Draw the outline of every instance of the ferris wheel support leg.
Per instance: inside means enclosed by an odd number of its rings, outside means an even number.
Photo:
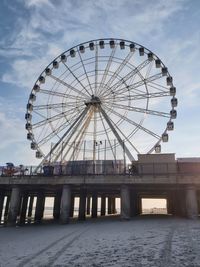
[[[53,146],[51,150],[45,157],[42,161],[37,167],[35,170],[36,174],[37,172],[42,165],[49,157],[51,155],[67,135],[74,127],[86,114],[88,111],[89,107],[86,107],[80,115],[73,123],[70,127],[63,135],[57,143]],[[62,149],[63,151],[63,148]]]
[[[74,161],[74,155],[75,157],[74,153],[76,152],[76,159],[78,156],[79,147],[81,144],[81,139],[82,139],[87,128],[88,128],[91,117],[92,112],[88,117],[83,125],[76,136],[75,139],[76,141],[77,139],[79,140],[76,145],[73,149],[73,152],[69,160],[70,162],[73,158]],[[70,136],[69,136],[67,141],[66,141],[64,146],[62,147],[62,151],[60,152],[64,152],[63,151],[70,140],[75,133],[79,126],[79,124],[77,124]],[[62,158],[65,159],[65,158],[69,152],[71,148],[70,146]],[[59,153],[56,157],[56,159],[59,158],[60,154]],[[74,144],[75,146],[75,143]]]
[[[65,143],[61,150],[56,156],[54,160],[54,161],[58,160],[58,159],[63,152],[66,147],[78,129],[80,125],[79,122],[81,123],[85,116],[86,116],[87,112],[83,114],[79,120],[78,119],[76,126],[75,124],[73,130],[70,134],[67,139],[64,143]],[[78,150],[75,147],[75,140],[73,143],[74,146],[72,155],[70,159],[70,161],[72,157],[74,162],[74,156],[75,150]],[[84,129],[85,125],[86,124],[84,124],[80,131],[78,133],[75,139],[78,138],[78,137],[83,129]],[[70,150],[71,148],[70,146],[69,148],[62,158],[65,159],[65,158]],[[88,123],[87,120],[86,123]],[[88,107],[87,110],[88,112]]]
[[[122,148],[123,150],[124,148],[125,153],[128,157],[131,162],[134,161],[135,161],[135,160],[128,148],[127,148],[125,144],[114,127],[106,113],[102,108],[103,107],[99,107],[100,110],[104,118],[111,129],[113,133],[116,137],[118,141]]]
[[[62,151],[59,152],[54,159],[54,161],[57,161],[61,154],[64,150],[70,141],[73,136],[77,130],[79,126],[78,122],[77,125],[75,125],[73,130],[70,134],[66,141],[64,141],[64,145],[62,147]],[[74,158],[75,148],[75,140],[72,145],[73,147],[74,145],[73,149],[72,158]],[[71,148],[70,146],[69,148],[65,154],[64,154],[63,158],[64,160],[70,150]]]

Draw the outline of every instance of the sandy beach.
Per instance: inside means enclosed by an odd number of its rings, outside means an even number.
[[[168,216],[146,216],[141,216],[129,221],[121,221],[119,217],[111,218],[105,218],[83,222],[72,222],[68,225],[51,224],[33,225],[28,225],[24,227],[17,227],[13,228],[3,227],[0,228],[0,266],[14,267],[31,266],[74,266],[79,267],[86,266],[106,266],[127,267],[136,266],[134,267],[147,266],[158,267],[181,266],[196,267],[200,266],[200,220],[190,220],[173,218]]]

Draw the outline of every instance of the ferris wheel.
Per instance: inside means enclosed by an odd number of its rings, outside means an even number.
[[[120,39],[111,38],[94,40],[74,46],[57,57],[44,69],[35,83],[29,97],[25,117],[26,121],[27,139],[31,141],[31,149],[36,150],[36,158],[55,162],[82,159],[95,159],[123,157],[122,153],[132,162],[139,153],[161,153],[161,142],[168,142],[168,132],[174,129],[174,120],[177,115],[175,108],[178,102],[175,97],[176,89],[173,84],[173,80],[163,62],[150,50],[134,42]]]

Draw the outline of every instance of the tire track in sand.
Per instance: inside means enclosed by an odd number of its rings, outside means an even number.
[[[182,233],[183,235],[184,233],[184,238],[186,245],[187,243],[188,259],[188,264],[192,267],[200,267],[200,258],[198,245],[197,240],[195,240],[193,235],[192,234],[192,229],[194,232],[194,227],[191,227],[191,226],[188,221],[187,221],[184,226]],[[197,234],[196,236],[198,236]]]
[[[38,257],[44,253],[51,249],[65,239],[70,237],[74,235],[73,234],[77,233],[77,231],[74,231],[60,238],[55,241],[54,241],[47,246],[42,249],[39,251],[35,253],[29,257],[27,257],[16,266],[18,267],[23,267],[27,265],[37,257]],[[66,243],[67,244],[52,257],[53,259],[56,255],[57,253],[60,256],[58,252],[59,252],[65,248],[65,250],[70,245],[78,238],[84,233],[88,230],[88,228],[83,230],[78,232],[78,233],[73,239]],[[51,263],[50,261],[50,263],[45,266],[49,266]]]
[[[50,258],[47,264],[45,265],[48,266],[52,266],[63,253],[76,241],[84,234],[89,230],[89,227],[87,228],[83,231],[81,231],[71,240],[67,243],[59,250],[52,256]]]
[[[174,224],[170,229],[166,237],[165,243],[163,249],[161,250],[160,261],[159,266],[162,267],[168,267],[170,266],[172,250],[172,241],[174,234],[176,228]]]
[[[165,245],[164,246],[161,252],[159,267],[181,266],[200,267],[200,263],[199,248],[197,242],[192,235],[191,231],[191,227],[188,221],[181,221],[178,225],[176,222],[176,225],[172,226],[167,236]],[[179,258],[181,254],[182,258]],[[188,255],[185,258],[184,255]],[[173,251],[172,248],[172,244],[173,246]],[[172,239],[175,238],[174,240]]]

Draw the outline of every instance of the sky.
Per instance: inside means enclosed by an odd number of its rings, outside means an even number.
[[[30,144],[26,137],[25,123],[24,116],[29,95],[36,80],[45,67],[59,54],[73,46],[86,41],[101,38],[120,38],[130,40],[145,46],[159,56],[168,68],[177,89],[177,96],[179,103],[177,110],[178,114],[175,124],[175,130],[170,135],[170,140],[162,152],[167,153],[175,153],[177,157],[200,157],[200,125],[199,120],[200,110],[199,106],[200,100],[200,51],[199,47],[200,41],[200,0],[117,0],[113,1],[107,0],[53,0],[0,0],[0,7],[0,165],[10,162],[17,164],[34,165],[40,163],[35,158],[35,151],[30,150]]]

